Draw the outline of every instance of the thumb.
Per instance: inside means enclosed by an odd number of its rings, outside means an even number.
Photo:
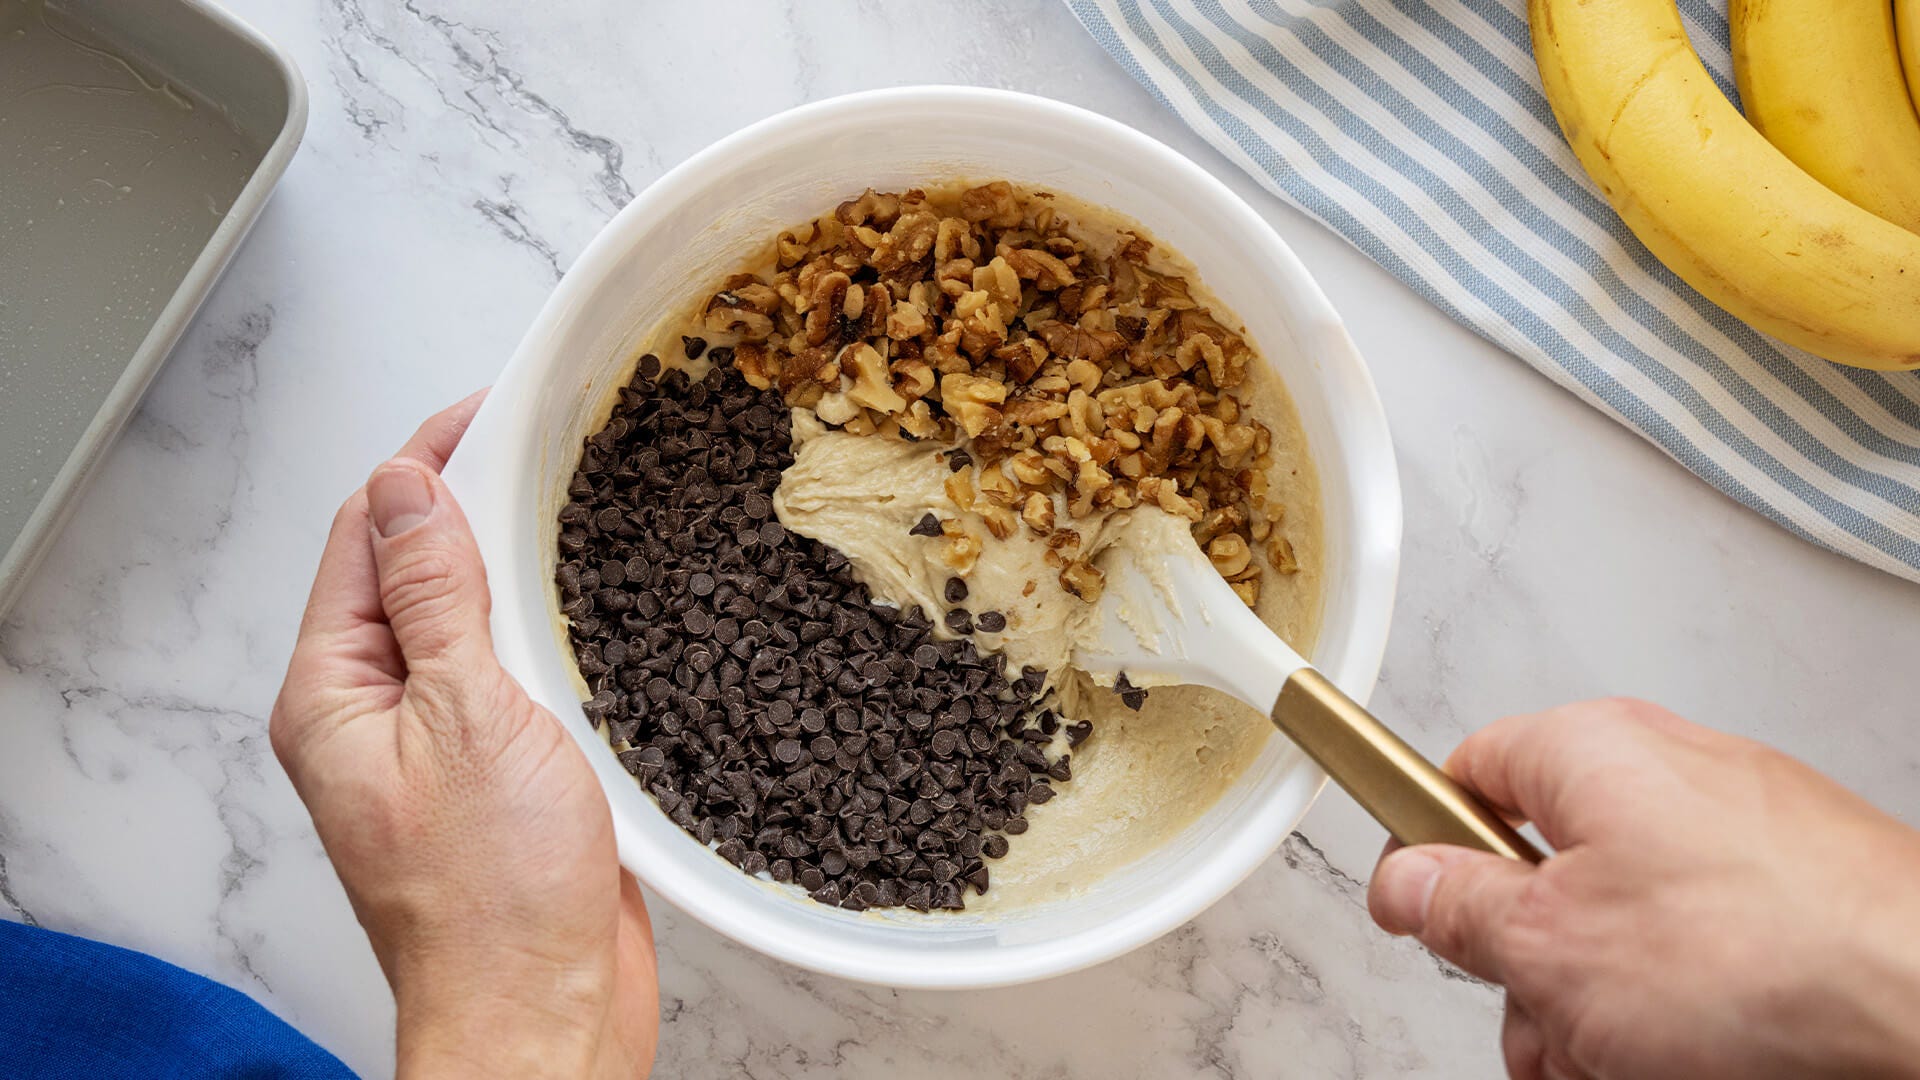
[[[493,663],[489,624],[490,596],[479,552],[463,513],[438,475],[417,461],[402,456],[382,465],[371,475],[366,488],[373,535],[372,544],[382,607],[412,680],[422,677],[439,690],[454,691],[476,672]]]
[[[1434,953],[1481,978],[1504,984],[1510,959],[1507,948],[1509,919],[1536,871],[1531,865],[1491,854],[1452,846],[1431,844],[1393,850],[1379,862],[1369,888],[1368,905],[1375,922],[1391,933],[1414,935]]]

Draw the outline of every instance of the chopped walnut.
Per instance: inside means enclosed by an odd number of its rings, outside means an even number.
[[[1208,511],[1193,531],[1196,542],[1204,546],[1225,534],[1233,533],[1245,520],[1245,515],[1240,507],[1231,505],[1218,507]]]
[[[912,402],[907,412],[896,417],[900,430],[906,435],[915,439],[924,440],[938,438],[941,434],[941,424],[932,414],[928,404],[921,399]]]
[[[1017,527],[1017,520],[1013,512],[1005,506],[997,505],[980,505],[976,509],[986,523],[989,533],[999,540],[1005,540],[1012,536]]]
[[[1050,533],[1054,527],[1056,516],[1052,500],[1046,494],[1036,491],[1027,496],[1022,509],[1022,519],[1037,533],[1044,535]]]
[[[837,207],[835,217],[844,224],[861,225],[871,222],[877,225],[889,225],[898,218],[901,207],[901,197],[895,194],[877,193],[870,188],[856,199],[844,202]]]
[[[941,376],[940,385],[943,405],[970,437],[976,437],[1003,419],[998,406],[1006,401],[1006,388],[1004,384],[990,379],[955,372]]]
[[[1085,602],[1092,603],[1098,600],[1104,589],[1104,575],[1099,569],[1082,560],[1072,560],[1060,570],[1059,583],[1063,589]]]
[[[944,563],[958,574],[963,576],[971,572],[983,549],[982,541],[955,521],[942,521],[943,536],[941,558]]]
[[[767,389],[771,387],[774,372],[770,369],[768,351],[764,346],[751,342],[742,342],[735,349],[735,365],[748,383],[757,389]]]
[[[926,332],[928,325],[925,314],[918,305],[910,301],[904,301],[893,306],[888,316],[885,324],[888,337],[896,341],[910,340],[919,337]]]
[[[1099,595],[1098,571],[1071,555],[1078,542],[1073,520],[1150,504],[1192,521],[1195,539],[1247,604],[1257,601],[1261,563],[1283,574],[1299,570],[1298,558],[1278,527],[1284,508],[1266,505],[1272,433],[1249,415],[1240,396],[1253,355],[1245,339],[1196,300],[1189,280],[1153,266],[1151,241],[1128,232],[1098,244],[1075,228],[1051,197],[1000,181],[951,192],[863,192],[822,217],[778,235],[772,280],[748,274],[730,276],[701,310],[704,328],[734,345],[734,363],[756,388],[779,387],[790,404],[813,408],[822,421],[848,431],[963,445],[978,466],[948,480],[955,504],[980,514],[996,538],[1023,527],[1050,539],[1071,534],[1073,545],[1049,549],[1065,587],[1083,597]],[[949,529],[948,565],[971,567],[982,538]]]
[[[972,510],[975,502],[975,488],[968,475],[971,469],[951,473],[944,482],[944,490],[949,500],[962,510]]]
[[[1268,564],[1276,571],[1283,574],[1297,573],[1300,568],[1293,546],[1286,537],[1275,535],[1268,547]]]
[[[1257,605],[1260,593],[1260,580],[1257,576],[1246,580],[1231,582],[1230,586],[1239,598],[1250,608]]]
[[[823,394],[813,406],[816,416],[824,423],[836,425],[844,425],[859,415],[860,409],[847,393]]]
[[[1022,290],[1020,279],[1006,259],[997,256],[987,265],[976,269],[973,274],[974,290],[984,292],[1003,315],[1017,312],[1022,298]]]
[[[960,199],[960,212],[966,221],[978,225],[983,224],[998,229],[1006,229],[1020,225],[1024,216],[1022,207],[1011,184],[1005,181],[997,181],[962,192]]]
[[[839,362],[844,373],[851,375],[853,383],[846,395],[851,402],[890,415],[905,412],[908,401],[893,389],[885,361],[872,346],[863,341],[846,347],[840,355]]]
[[[1008,463],[1008,468],[1013,478],[1024,486],[1034,489],[1036,495],[1042,494],[1038,489],[1049,486],[1054,476],[1045,457],[1036,450],[1026,449],[1013,456]],[[1015,419],[1015,410],[1010,406],[1007,412],[1009,419]]]
[[[1026,337],[1007,343],[994,351],[994,358],[1004,363],[1008,374],[1017,385],[1030,382],[1041,369],[1048,358],[1048,350],[1039,338]]]
[[[919,400],[932,392],[937,382],[932,367],[922,360],[914,359],[900,361],[893,366],[892,370],[896,380],[895,389],[907,400],[921,405],[923,414],[929,411]]]
[[[1214,538],[1207,547],[1207,554],[1215,569],[1225,578],[1232,579],[1246,570],[1250,563],[1252,553],[1245,540],[1236,533],[1227,533]]]

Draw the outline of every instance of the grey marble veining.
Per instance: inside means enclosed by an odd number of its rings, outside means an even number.
[[[231,5],[297,54],[314,96],[308,139],[278,194],[18,607],[0,627],[0,914],[153,952],[254,993],[371,1077],[390,1072],[392,1000],[301,808],[270,755],[264,725],[333,508],[426,414],[491,380],[558,276],[609,215],[668,167],[731,130],[795,103],[856,89],[930,81],[1006,86],[1069,100],[1120,118],[1188,153],[1248,197],[1299,251],[1347,319],[1379,382],[1395,431],[1408,508],[1405,553],[1393,639],[1375,705],[1436,756],[1492,716],[1607,693],[1634,693],[1783,746],[1909,819],[1920,809],[1920,743],[1911,708],[1920,590],[1814,550],[1713,493],[1654,450],[1432,310],[1336,238],[1266,196],[1151,103],[1051,0],[666,4],[603,0],[534,5],[488,0],[233,0]],[[1485,1076],[1497,1071],[1498,992],[1371,928],[1363,885],[1382,836],[1347,800],[1329,793],[1282,851],[1220,905],[1159,942],[1100,968],[1039,985],[982,993],[905,993],[858,986],[781,967],[657,905],[666,1010],[659,1075],[695,1078],[979,1075],[1023,1078]]]

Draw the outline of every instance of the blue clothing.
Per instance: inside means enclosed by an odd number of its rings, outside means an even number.
[[[60,933],[0,920],[0,1076],[9,1080],[239,1078],[250,1080],[350,1080],[355,1075],[342,1063],[242,993],[144,954]]]

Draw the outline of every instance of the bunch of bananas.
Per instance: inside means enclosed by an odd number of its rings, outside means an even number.
[[[1633,232],[1670,269],[1720,306],[1761,330],[1832,361],[1878,369],[1920,369],[1920,43],[1920,0],[1730,0],[1733,53],[1745,118],[1718,89],[1691,47],[1673,0],[1528,0],[1532,39],[1548,100],[1579,161]]]

